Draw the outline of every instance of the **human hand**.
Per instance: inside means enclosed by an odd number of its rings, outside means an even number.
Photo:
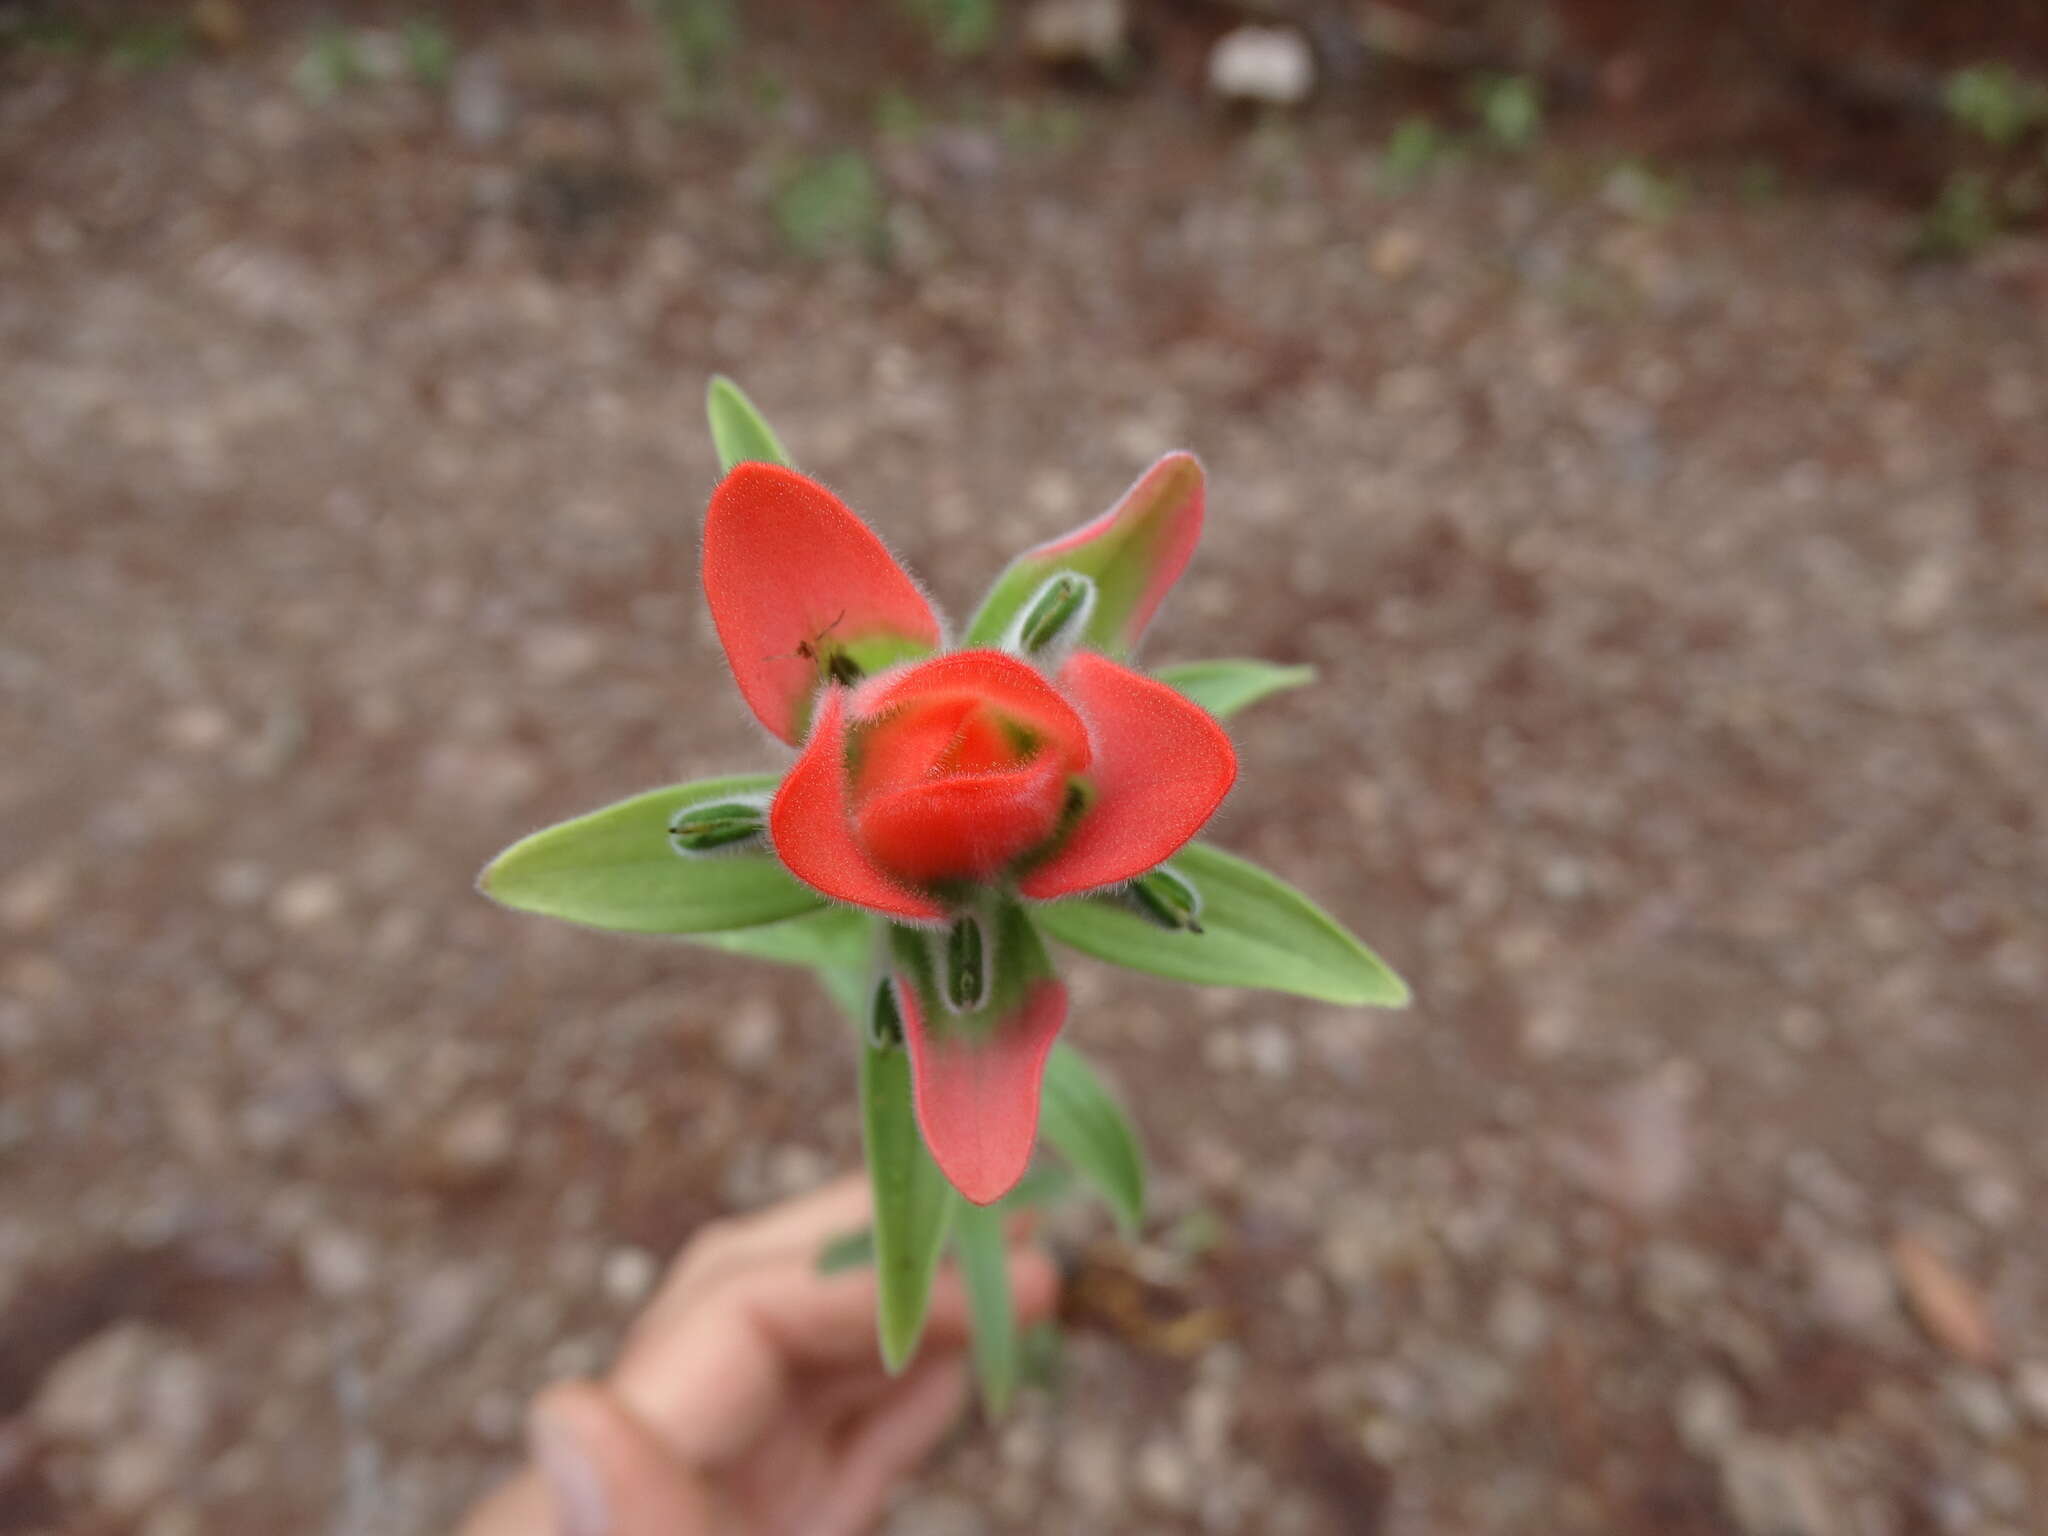
[[[876,1281],[871,1268],[821,1276],[815,1264],[823,1245],[869,1220],[867,1183],[856,1176],[753,1216],[715,1223],[696,1234],[631,1332],[612,1372],[603,1381],[556,1384],[538,1396],[527,1421],[533,1465],[472,1511],[459,1536],[852,1536],[871,1527],[897,1483],[923,1460],[958,1419],[967,1390],[968,1301],[950,1265],[937,1280],[916,1362],[898,1378],[885,1374],[876,1343]],[[1044,1319],[1053,1307],[1058,1281],[1047,1255],[1034,1247],[1014,1247],[1010,1280],[1022,1325]]]

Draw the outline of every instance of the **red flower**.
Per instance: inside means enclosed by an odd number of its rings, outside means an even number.
[[[939,655],[943,628],[925,597],[870,530],[828,490],[788,468],[742,463],[717,488],[706,521],[703,576],[708,603],[740,690],[765,726],[802,751],[774,797],[768,826],[776,854],[797,878],[826,896],[910,925],[944,925],[1009,902],[1049,900],[1126,882],[1166,860],[1207,821],[1235,780],[1235,755],[1220,725],[1174,690],[1080,644],[1128,650],[1191,555],[1202,513],[1200,469],[1180,454],[1163,461],[1102,519],[1017,561],[970,632],[981,645]],[[898,965],[897,984],[926,1144],[955,1186],[981,1204],[999,1198],[1023,1171],[1034,1143],[1040,1073],[1066,1012],[1065,987],[1045,973],[1035,937],[988,960],[1008,977],[986,1007],[932,1008],[925,984]],[[1016,638],[1026,598],[1064,571],[1075,583],[1068,643],[1034,652]]]

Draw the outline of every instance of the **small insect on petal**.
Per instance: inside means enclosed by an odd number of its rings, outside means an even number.
[[[1084,636],[1096,597],[1096,584],[1084,575],[1065,571],[1047,580],[1024,610],[1018,626],[1014,649],[1026,657],[1042,657],[1063,651]]]
[[[891,1050],[900,1047],[904,1040],[904,1028],[893,981],[886,976],[876,979],[865,1024],[867,1043],[875,1050]]]
[[[983,927],[978,917],[970,915],[958,919],[948,931],[945,941],[945,1001],[954,1012],[972,1012],[982,1007],[987,996],[989,966]]]
[[[1125,902],[1134,911],[1162,928],[1199,934],[1203,932],[1199,919],[1202,904],[1199,890],[1187,879],[1164,865],[1130,882],[1123,890]]]
[[[737,798],[688,805],[678,810],[669,823],[669,837],[673,849],[687,857],[738,851],[746,844],[760,844],[766,835],[766,801],[756,798]]]

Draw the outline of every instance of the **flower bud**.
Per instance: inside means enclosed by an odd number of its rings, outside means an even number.
[[[900,1047],[904,1038],[904,1028],[893,982],[886,976],[878,978],[872,993],[865,1023],[865,1034],[868,1045],[875,1050],[890,1050]]]
[[[955,921],[945,937],[944,975],[946,1004],[955,1012],[971,1012],[980,1008],[987,999],[989,964],[983,927],[978,917],[969,914]]]
[[[1184,877],[1165,866],[1161,866],[1131,881],[1124,889],[1125,902],[1129,907],[1160,927],[1199,934],[1203,932],[1199,919],[1202,904],[1199,890]]]
[[[1024,609],[1016,629],[1013,649],[1026,657],[1057,657],[1084,634],[1097,597],[1095,583],[1088,577],[1072,571],[1057,573],[1045,582]]]
[[[762,799],[741,797],[708,801],[683,807],[674,814],[668,827],[672,848],[686,856],[742,851],[763,841],[766,824],[766,807]]]

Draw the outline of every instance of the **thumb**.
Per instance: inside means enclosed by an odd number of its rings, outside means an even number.
[[[570,1382],[549,1389],[537,1399],[527,1421],[530,1448],[553,1513],[552,1536],[707,1536],[712,1528],[707,1491],[694,1474],[678,1463],[626,1407],[597,1385]]]

